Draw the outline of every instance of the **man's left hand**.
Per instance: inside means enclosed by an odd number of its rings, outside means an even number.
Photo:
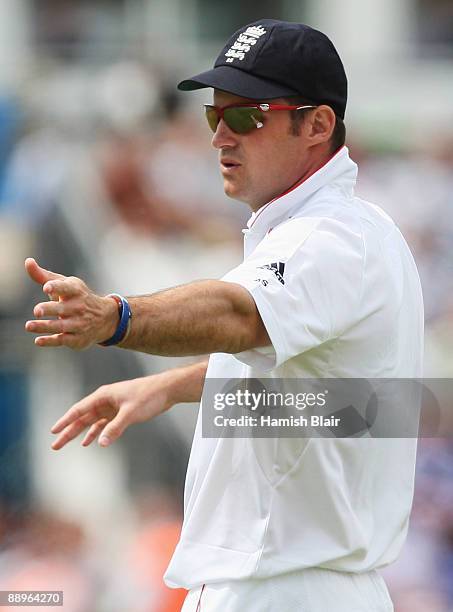
[[[67,277],[41,268],[34,259],[28,258],[25,262],[25,268],[31,278],[42,286],[43,290],[49,297],[51,301],[40,303],[35,306],[33,312],[36,320],[26,321],[25,330],[37,334],[45,334],[35,339],[35,345],[42,347],[54,347],[65,346],[75,349],[84,349],[110,338],[115,332],[118,322],[118,308],[116,303],[112,298],[99,296],[89,289],[85,282],[76,277]]]

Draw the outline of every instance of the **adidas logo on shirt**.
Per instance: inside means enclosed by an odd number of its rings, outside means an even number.
[[[268,269],[274,272],[278,280],[284,285],[285,283],[283,276],[285,267],[285,263],[281,262],[273,262],[275,263],[268,264],[262,265],[264,266],[259,266],[260,269]]]

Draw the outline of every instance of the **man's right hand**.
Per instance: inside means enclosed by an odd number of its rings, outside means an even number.
[[[84,281],[76,277],[66,277],[60,274],[44,269],[32,258],[26,258],[25,267],[31,279],[42,286],[43,291],[50,297],[51,301],[37,304],[34,308],[33,312],[36,319],[28,321],[25,326],[27,331],[37,334],[45,334],[35,338],[35,344],[40,347],[54,347],[65,346],[75,349],[83,349],[110,338],[113,334],[118,324],[118,308],[115,302],[109,296],[103,297],[98,295],[91,291]]]
[[[100,446],[106,447],[119,438],[130,425],[148,420],[164,412],[176,403],[185,402],[200,402],[208,362],[201,362],[192,365],[163,372],[158,374],[102,386],[94,392],[72,406],[51,428],[51,432],[59,435],[52,445],[53,450],[60,449],[89,427],[82,442],[82,446],[89,446],[98,436]]]

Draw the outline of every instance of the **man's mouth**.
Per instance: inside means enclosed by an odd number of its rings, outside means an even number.
[[[227,159],[223,159],[219,161],[221,162],[220,163],[222,170],[232,170],[232,169],[240,167],[241,164],[238,163],[233,160]]]

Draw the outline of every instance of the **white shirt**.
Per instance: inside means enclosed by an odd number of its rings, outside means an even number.
[[[272,345],[235,354],[212,354],[209,361],[207,378],[412,378],[421,377],[423,342],[423,304],[418,272],[408,247],[395,223],[379,208],[353,196],[358,170],[344,146],[329,162],[301,184],[254,213],[245,232],[244,262],[221,279],[243,285],[253,296]],[[180,540],[164,578],[167,585],[190,589],[205,583],[266,577],[309,567],[318,567],[349,572],[362,572],[388,564],[396,558],[405,539],[412,500],[416,447],[416,439],[202,438],[202,405],[198,419],[186,477],[184,521]]]

